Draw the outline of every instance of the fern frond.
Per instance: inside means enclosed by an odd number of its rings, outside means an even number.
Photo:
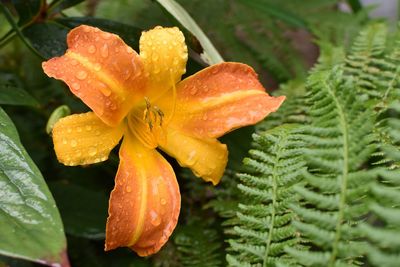
[[[246,158],[243,163],[253,173],[238,175],[240,180],[238,187],[242,194],[247,196],[246,201],[240,204],[236,217],[236,225],[233,229],[234,238],[229,241],[229,254],[227,258],[229,266],[275,266],[290,262],[284,250],[285,246],[300,246],[299,241],[294,228],[290,223],[293,217],[293,213],[289,208],[297,199],[292,186],[299,182],[305,170],[301,155],[302,142],[297,133],[299,127],[293,124],[286,124],[254,136],[254,149],[250,151],[251,158]]]
[[[373,201],[370,205],[370,210],[376,218],[369,223],[364,223],[360,225],[360,229],[370,242],[368,246],[367,254],[369,262],[374,266],[383,266],[394,267],[399,265],[400,259],[400,170],[399,166],[400,152],[399,148],[400,144],[400,120],[398,116],[400,109],[400,102],[395,102],[390,106],[392,109],[392,116],[386,119],[390,127],[385,129],[388,137],[391,140],[390,143],[386,142],[381,146],[387,158],[386,167],[382,166],[379,170],[380,181],[376,182],[371,189],[371,193]]]
[[[292,209],[298,215],[292,224],[300,233],[305,244],[312,246],[313,250],[305,250],[288,247],[287,252],[303,266],[359,266],[358,259],[363,253],[365,245],[361,240],[362,236],[356,228],[361,216],[368,214],[368,207],[360,201],[367,196],[369,188],[375,177],[373,172],[362,167],[368,160],[374,151],[372,130],[374,125],[374,115],[370,109],[366,109],[354,90],[354,84],[352,80],[345,79],[341,66],[336,66],[331,72],[317,67],[308,79],[307,88],[310,93],[307,98],[311,106],[308,113],[311,120],[311,125],[305,126],[302,131],[304,139],[308,141],[303,152],[309,169],[304,176],[304,182],[295,186],[296,191],[301,197],[301,202],[292,204]]]
[[[222,245],[221,242],[221,237],[216,229],[214,229],[203,220],[198,217],[191,218],[187,224],[177,229],[177,232],[173,240],[176,247],[176,251],[175,255],[178,259],[180,265],[186,267],[214,267],[223,266],[223,260],[220,250]]]

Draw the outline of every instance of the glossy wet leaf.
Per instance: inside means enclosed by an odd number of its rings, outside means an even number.
[[[54,22],[46,22],[42,23],[36,23],[29,26],[22,31],[23,35],[28,39],[33,47],[43,58],[47,59],[53,57],[62,55],[66,49],[66,36],[69,30],[68,28]],[[51,36],[51,38],[48,37]]]
[[[34,98],[27,92],[23,89],[11,83],[0,80],[0,104],[7,105],[13,105],[32,106],[34,107],[39,105],[39,104],[35,98]]]
[[[66,242],[60,217],[56,206],[52,196],[40,172],[23,147],[19,139],[17,131],[14,125],[4,111],[0,107],[0,228],[0,254],[29,260],[42,263],[53,266],[61,266],[67,262],[65,256]]]
[[[189,14],[183,7],[173,0],[157,0],[158,3],[169,13],[185,28],[187,29],[200,44],[202,51],[200,55],[204,61],[210,65],[220,63],[224,61],[222,57],[214,46],[205,34]],[[193,40],[189,40],[192,44],[195,43]],[[187,34],[185,34],[187,39]]]

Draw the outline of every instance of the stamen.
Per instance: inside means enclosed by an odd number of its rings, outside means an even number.
[[[143,126],[143,121],[139,119],[133,114],[130,116],[128,116],[128,122],[129,128],[130,130],[133,134],[141,143],[147,147],[147,148],[152,149],[156,148],[158,144],[154,137],[154,135],[150,134],[147,133],[145,124]]]

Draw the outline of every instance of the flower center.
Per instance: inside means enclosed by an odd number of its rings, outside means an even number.
[[[139,108],[133,110],[128,117],[128,125],[131,133],[147,147],[150,149],[156,148],[159,144],[165,140],[165,133],[164,129],[165,121],[165,116],[161,109],[157,105],[152,105],[149,99],[146,96],[144,99],[145,105]]]

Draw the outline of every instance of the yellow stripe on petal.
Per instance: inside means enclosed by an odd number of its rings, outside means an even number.
[[[87,105],[106,123],[111,126],[117,126],[133,106],[144,98],[146,86],[146,79],[144,76],[144,68],[139,56],[136,52],[127,45],[117,35],[102,31],[97,28],[84,25],[72,29],[67,36],[68,49],[64,56],[53,58],[42,64],[44,70],[47,75],[63,81],[68,85],[72,93],[78,97]]]
[[[142,33],[140,40],[140,56],[144,64],[146,74],[149,78],[148,91],[149,89],[149,98],[155,98],[163,94],[180,80],[182,75],[186,72],[186,64],[188,56],[187,49],[184,36],[180,30],[176,27],[170,28],[165,28],[158,26],[153,29]]]
[[[180,196],[179,187],[173,170],[169,163],[154,149],[149,149],[142,145],[140,141],[128,134],[124,138],[123,142],[120,149],[120,163],[116,177],[114,190],[111,193],[109,205],[109,215],[106,228],[106,250],[110,250],[119,247],[129,247],[141,256],[146,256],[156,253],[167,241],[177,223],[180,210]]]
[[[187,167],[191,169],[196,176],[200,177],[206,181],[212,182],[214,185],[218,184],[224,172],[228,158],[228,151],[226,145],[221,143],[217,139],[205,138],[199,138],[188,136],[181,132],[172,129],[168,129],[165,143],[160,144],[161,149],[176,159],[182,167]]]
[[[55,125],[52,132],[54,146],[57,157],[60,162],[66,165],[72,166],[79,165],[85,165],[104,161],[107,159],[110,152],[119,142],[124,132],[124,125],[122,124],[116,127],[110,127],[103,122],[92,112],[70,115],[59,120]]]

